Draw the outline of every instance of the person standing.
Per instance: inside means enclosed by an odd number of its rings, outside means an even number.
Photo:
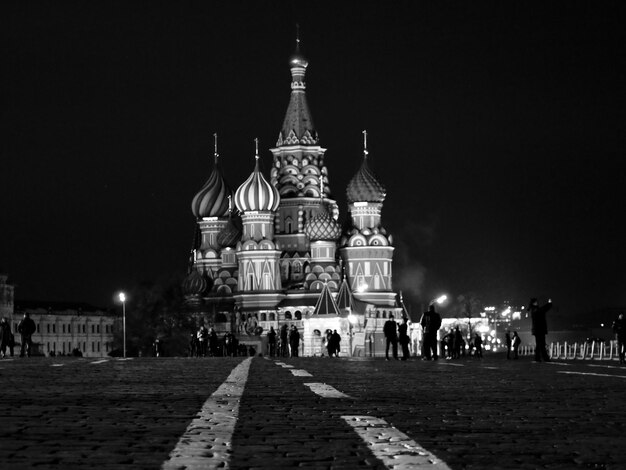
[[[398,358],[398,346],[397,325],[392,314],[390,314],[388,319],[385,323],[383,329],[384,335],[386,339],[386,360],[389,360],[389,349],[390,345],[392,346],[393,358],[397,360]]]
[[[209,356],[214,357],[218,356],[218,337],[216,332],[214,328],[210,327],[208,334],[208,344]]]
[[[331,358],[334,354],[335,357],[339,357],[340,347],[341,337],[338,333],[336,329],[333,332],[331,336],[332,351]]]
[[[506,331],[505,336],[505,340],[507,351],[507,360],[510,360],[512,340],[511,336],[510,331]]]
[[[514,360],[519,358],[519,347],[521,343],[521,340],[517,332],[513,332],[512,342],[513,348],[513,358]]]
[[[531,332],[535,339],[536,345],[534,358],[535,362],[541,362],[542,360],[549,363],[550,359],[546,349],[546,342],[545,338],[548,332],[547,325],[546,314],[552,307],[552,302],[550,298],[547,303],[540,307],[537,298],[531,298],[529,306],[527,310],[530,312],[532,325],[531,326]]]
[[[280,332],[280,346],[281,356],[283,357],[287,357],[288,355],[289,333],[288,330],[288,326],[284,323],[281,327]]]
[[[6,351],[7,347],[11,348],[10,347],[11,336],[10,325],[7,319],[3,317],[0,321],[0,357],[3,358],[6,356]]]
[[[613,330],[617,343],[620,364],[625,364],[626,336],[626,324],[624,318],[624,314],[620,313],[617,318],[613,323]]]
[[[300,335],[295,325],[291,325],[291,330],[289,334],[289,343],[291,350],[291,357],[299,357],[299,351]]]
[[[25,312],[23,319],[19,322],[18,327],[18,331],[21,336],[21,344],[20,357],[24,357],[25,353],[29,357],[31,356],[31,352],[33,344],[32,341],[32,336],[36,331],[36,326],[34,322],[30,317],[28,312]]]
[[[483,354],[482,353],[482,344],[483,342],[481,337],[477,332],[475,335],[474,342],[475,352],[475,356],[479,358],[482,358]]]
[[[274,326],[271,326],[269,331],[267,334],[269,353],[269,357],[274,357],[276,354],[276,337],[277,335],[273,327]]]
[[[437,360],[438,358],[437,332],[441,326],[441,316],[435,310],[435,306],[431,304],[428,311],[423,313],[420,321],[423,331],[423,359],[430,360]]]
[[[399,332],[399,342],[401,346],[402,350],[402,360],[408,360],[410,356],[409,345],[410,339],[408,333],[408,321],[406,317],[403,317],[402,325],[401,323],[398,328]]]

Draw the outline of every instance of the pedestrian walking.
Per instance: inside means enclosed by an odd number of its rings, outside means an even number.
[[[408,360],[410,356],[409,345],[410,339],[408,333],[408,321],[406,317],[403,317],[403,320],[398,329],[399,332],[398,339],[402,349],[402,360]]]
[[[295,325],[291,325],[291,329],[289,333],[289,344],[291,351],[291,357],[299,357],[299,351],[300,335]]]
[[[464,348],[464,343],[463,336],[458,325],[455,328],[453,338],[453,358],[459,359],[461,357],[461,353]]]
[[[383,332],[386,339],[386,360],[389,360],[389,351],[390,345],[392,348],[393,358],[397,360],[398,358],[398,346],[397,325],[392,314],[390,314],[388,319],[385,323],[383,327]]]
[[[617,343],[620,364],[625,364],[626,336],[626,323],[624,319],[624,314],[620,313],[613,323],[612,327],[614,332]]]
[[[535,353],[534,358],[535,362],[541,362],[542,360],[549,363],[550,359],[546,349],[546,342],[545,338],[548,332],[547,325],[546,314],[552,307],[552,301],[550,298],[547,303],[540,307],[537,298],[531,298],[529,305],[527,309],[530,313],[532,325],[531,326],[531,332],[534,337],[535,335]]]
[[[483,358],[482,349],[482,344],[483,342],[481,336],[477,333],[476,332],[474,340],[475,356],[479,358]]]
[[[274,326],[270,326],[270,329],[267,334],[268,346],[269,351],[268,352],[270,357],[275,357],[276,353],[276,337],[277,335],[273,327]]]
[[[25,312],[23,319],[19,322],[18,327],[18,331],[21,336],[21,342],[20,357],[24,357],[25,353],[29,357],[31,356],[31,352],[33,345],[32,340],[32,336],[36,331],[36,326],[34,322],[30,317],[28,312]]]
[[[435,310],[435,306],[431,304],[428,311],[424,312],[420,320],[420,324],[423,330],[423,359],[428,360],[438,360],[437,333],[441,325],[441,316]]]
[[[505,334],[505,342],[507,350],[507,360],[510,360],[511,358],[511,352],[512,340],[510,331],[507,330]]]
[[[7,319],[8,318],[3,317],[0,321],[0,357],[2,358],[6,357],[6,351],[10,344],[11,338],[10,324]]]
[[[513,359],[515,360],[519,358],[519,348],[521,343],[521,339],[518,334],[517,332],[513,332],[512,342],[513,350]]]

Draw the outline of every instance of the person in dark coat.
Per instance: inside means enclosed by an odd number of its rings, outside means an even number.
[[[276,353],[276,337],[277,335],[273,327],[271,326],[269,331],[268,331],[267,335],[269,354],[270,357],[275,357]]]
[[[402,349],[402,360],[408,360],[410,356],[409,345],[410,339],[408,333],[408,321],[406,317],[403,317],[403,320],[398,329],[399,332],[398,339]]]
[[[547,325],[546,314],[552,307],[552,302],[550,298],[547,303],[540,307],[537,298],[532,298],[528,308],[531,318],[531,332],[535,337],[535,343],[536,341],[534,361],[539,362],[544,361],[549,363],[550,359],[546,349],[546,342],[545,337],[548,332]]]
[[[19,322],[18,327],[18,331],[21,336],[21,344],[20,357],[24,357],[25,353],[29,357],[31,356],[31,352],[33,344],[32,341],[32,336],[36,331],[36,326],[34,322],[30,317],[28,312],[25,312],[23,319]]]
[[[10,346],[11,336],[10,325],[6,317],[0,320],[0,357],[3,358],[6,356],[6,349]]]
[[[507,360],[511,359],[511,352],[512,340],[511,336],[510,331],[506,331],[505,336],[505,342],[507,350]]]
[[[398,358],[398,346],[397,325],[392,314],[390,314],[388,319],[385,323],[383,328],[383,332],[386,339],[386,360],[389,360],[389,347],[392,346],[393,358],[397,360]]]
[[[218,353],[218,344],[219,340],[216,332],[214,328],[212,327],[211,327],[208,332],[208,344],[209,356],[213,357],[217,357]]]
[[[461,332],[459,326],[456,326],[454,331],[453,340],[453,358],[459,359],[461,356],[462,349],[464,349],[464,342],[463,337]]]
[[[285,323],[281,326],[280,335],[280,346],[281,356],[283,357],[287,357],[288,355],[288,347],[289,341],[288,337],[289,337],[288,327]]]
[[[475,356],[479,358],[482,358],[483,354],[482,353],[482,344],[483,342],[481,336],[477,333],[476,332],[474,340]]]
[[[517,332],[513,332],[512,342],[513,348],[513,359],[518,359],[519,357],[519,348],[521,343],[521,339],[518,334]]]
[[[292,325],[289,334],[289,343],[291,351],[291,357],[299,357],[299,351],[300,335],[295,325]]]
[[[330,339],[332,352],[331,356],[331,358],[333,354],[335,357],[339,357],[340,347],[341,337],[338,333],[337,330],[333,330],[333,332]]]
[[[619,358],[620,364],[625,364],[626,340],[626,323],[624,319],[624,314],[620,313],[617,318],[613,323],[613,330],[615,337],[617,341]]]
[[[424,312],[420,321],[423,331],[423,359],[429,360],[431,359],[438,360],[437,333],[442,324],[441,317],[435,310],[435,306],[431,304],[428,311]]]

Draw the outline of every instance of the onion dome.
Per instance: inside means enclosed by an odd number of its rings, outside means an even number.
[[[215,142],[214,169],[210,176],[204,185],[192,200],[192,211],[197,220],[206,217],[223,217],[227,215],[229,207],[228,197],[232,194],[232,190],[224,180],[219,163],[219,156],[217,152],[217,136],[215,133]]]
[[[367,132],[363,131],[365,140],[364,149],[364,157],[363,162],[359,170],[349,183],[347,189],[347,199],[348,203],[361,202],[375,202],[382,203],[386,196],[386,191],[383,185],[379,182],[374,174],[369,168],[367,161]]]
[[[217,238],[217,243],[222,247],[234,247],[240,239],[242,234],[241,223],[239,218],[229,217],[227,225],[218,233]]]
[[[257,147],[255,169],[248,179],[238,188],[235,194],[235,203],[238,209],[243,212],[252,211],[275,211],[278,207],[280,200],[280,196],[278,190],[270,183],[265,179],[259,170],[258,139],[255,139]]]
[[[192,269],[188,276],[184,279],[182,288],[184,296],[199,296],[205,292],[209,288],[213,286],[209,286],[211,279],[207,276],[203,276],[197,269]]]
[[[304,233],[308,236],[311,241],[335,241],[341,236],[341,229],[338,223],[330,214],[326,206],[322,204],[320,212],[306,222],[304,229]]]

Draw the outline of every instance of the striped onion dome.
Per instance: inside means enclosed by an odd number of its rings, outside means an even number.
[[[183,294],[186,296],[196,296],[200,295],[206,291],[209,286],[210,277],[204,276],[196,269],[192,269],[188,276],[187,276],[183,282]]]
[[[278,207],[280,200],[280,196],[278,190],[264,178],[259,169],[258,155],[257,154],[254,172],[250,176],[237,190],[235,194],[235,203],[238,209],[243,212],[250,211],[275,211]]]
[[[311,241],[335,241],[341,236],[341,229],[338,223],[330,214],[325,204],[323,204],[320,211],[313,217],[306,222],[304,229],[304,233],[308,236]]]
[[[386,196],[386,191],[384,187],[377,179],[374,174],[369,168],[367,162],[367,158],[364,158],[363,162],[359,170],[349,183],[347,189],[347,197],[348,203],[361,202],[375,202],[382,203]]]
[[[225,181],[222,174],[220,166],[216,157],[213,171],[204,185],[192,200],[192,211],[197,220],[206,217],[225,217],[228,213],[229,205],[228,196],[232,195],[232,190]]]

